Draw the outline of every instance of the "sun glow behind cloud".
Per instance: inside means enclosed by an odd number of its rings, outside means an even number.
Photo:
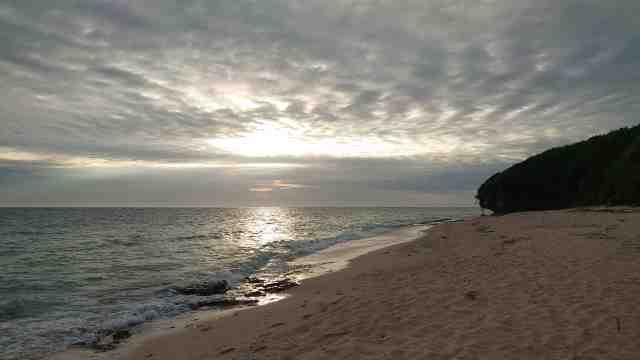
[[[276,199],[272,204],[316,204],[325,201],[349,205],[350,197],[367,200],[398,199],[417,201],[416,192],[470,191],[495,172],[538,152],[623,126],[635,126],[640,102],[638,74],[637,0],[599,1],[564,0],[432,1],[394,1],[358,2],[317,0],[301,1],[189,1],[176,8],[175,1],[155,0],[151,9],[146,0],[104,1],[0,2],[0,27],[5,35],[0,50],[0,200],[36,203],[107,198],[95,190],[113,189],[107,200],[126,203],[138,199],[201,203],[251,204],[256,199]],[[76,183],[57,180],[60,174],[88,178],[84,193]],[[308,187],[298,192],[270,182],[277,178]],[[122,184],[139,179],[139,191]],[[213,201],[201,195],[215,193]]]
[[[285,125],[276,122],[262,121],[256,124],[253,131],[235,136],[216,138],[205,141],[214,148],[235,155],[250,157],[318,157],[326,156],[337,158],[366,158],[404,157],[436,152],[446,152],[452,148],[452,144],[441,142],[420,143],[406,138],[392,138],[345,136],[336,135],[331,137],[308,133],[302,124],[295,124]]]

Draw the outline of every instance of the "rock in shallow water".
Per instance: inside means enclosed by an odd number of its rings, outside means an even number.
[[[265,280],[254,276],[250,276],[246,278],[245,277],[245,282],[252,284],[263,284],[267,281]]]
[[[290,278],[282,278],[278,280],[268,280],[252,276],[245,278],[245,282],[251,285],[251,291],[245,293],[245,296],[263,296],[267,293],[274,293],[283,291],[289,289],[293,287],[300,286],[298,282]]]
[[[251,291],[244,294],[245,297],[262,297],[266,296],[266,293],[262,291],[256,290],[255,291]]]
[[[114,331],[110,330],[102,331],[91,341],[86,341],[80,342],[73,344],[76,346],[86,346],[95,350],[99,352],[104,352],[109,351],[115,349],[118,344],[132,336],[131,330],[127,329],[119,329]]]
[[[271,282],[263,284],[259,288],[264,291],[270,293],[280,292],[289,289],[293,287],[299,286],[299,283],[289,278],[287,278],[280,280]]]
[[[115,343],[117,343],[128,338],[132,335],[130,330],[126,329],[121,329],[117,330],[112,334],[114,342]]]
[[[184,287],[174,287],[173,290],[180,294],[185,295],[208,296],[226,293],[230,288],[228,282],[225,280],[217,280],[194,284]]]

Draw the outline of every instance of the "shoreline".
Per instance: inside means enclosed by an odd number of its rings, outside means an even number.
[[[256,305],[237,306],[226,309],[222,308],[215,308],[200,310],[196,310],[180,314],[173,318],[153,320],[132,328],[132,337],[108,351],[98,351],[89,347],[81,346],[71,346],[65,350],[52,354],[44,359],[51,360],[73,360],[90,359],[94,360],[117,359],[128,359],[133,350],[149,340],[178,333],[182,330],[200,326],[201,323],[214,321],[227,317],[233,316],[238,312],[263,307],[290,297],[292,289],[280,293],[270,294],[260,298]],[[314,278],[341,271],[349,267],[351,261],[359,257],[381,249],[416,240],[427,232],[435,225],[425,224],[416,224],[403,226],[374,236],[338,243],[327,248],[308,255],[296,258],[289,262],[290,270],[284,276],[300,282],[302,287],[306,281]]]
[[[380,249],[355,258],[348,268],[306,280],[300,286],[287,292],[292,295],[279,302],[236,312],[224,317],[197,321],[189,328],[147,339],[131,348],[131,352],[108,358],[121,360],[272,359],[481,359],[603,359],[636,359],[640,351],[640,309],[636,306],[640,293],[640,209],[620,211],[616,209],[572,209],[474,218],[463,222],[439,224],[419,239]]]
[[[289,262],[290,267],[294,269],[286,274],[297,275],[297,280],[302,281],[334,272],[344,270],[349,266],[350,262],[359,257],[378,250],[407,242],[415,241],[426,234],[436,224],[421,224],[419,225],[409,225],[398,228],[382,234],[366,238],[339,243],[332,246],[309,255],[301,257]],[[302,268],[300,272],[296,271],[295,268]]]

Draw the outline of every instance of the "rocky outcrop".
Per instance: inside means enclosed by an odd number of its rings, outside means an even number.
[[[173,294],[184,295],[176,297],[176,304],[195,310],[203,308],[224,308],[242,306],[251,306],[258,305],[260,301],[258,298],[264,297],[269,293],[278,293],[299,285],[297,281],[290,278],[265,279],[253,276],[245,279],[240,288],[231,288],[227,280],[218,280],[199,282],[185,286],[176,286],[165,289]],[[87,347],[99,352],[114,350],[118,344],[127,340],[132,334],[131,330],[127,328],[99,330],[92,338],[75,342],[74,346]]]
[[[274,279],[268,280],[252,276],[245,279],[245,283],[248,287],[245,292],[246,296],[264,296],[268,293],[276,293],[281,292],[294,287],[299,286],[298,282],[290,278],[286,278]]]
[[[208,296],[226,293],[230,288],[228,282],[225,280],[215,280],[193,284],[183,287],[174,287],[173,290],[179,294],[184,295]]]
[[[299,286],[299,283],[289,278],[285,278],[280,280],[269,282],[267,282],[257,287],[261,290],[267,293],[275,293],[283,291],[294,287]]]

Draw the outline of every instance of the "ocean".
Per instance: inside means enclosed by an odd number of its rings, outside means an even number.
[[[289,261],[327,248],[335,244],[367,238],[405,226],[421,225],[479,215],[476,208],[268,208],[0,208],[0,359],[38,359],[75,343],[90,341],[101,331],[135,326],[147,321],[170,318],[192,310],[188,300],[172,291],[173,287],[220,279],[226,280],[233,285],[250,275],[268,275],[274,277],[287,272]]]

